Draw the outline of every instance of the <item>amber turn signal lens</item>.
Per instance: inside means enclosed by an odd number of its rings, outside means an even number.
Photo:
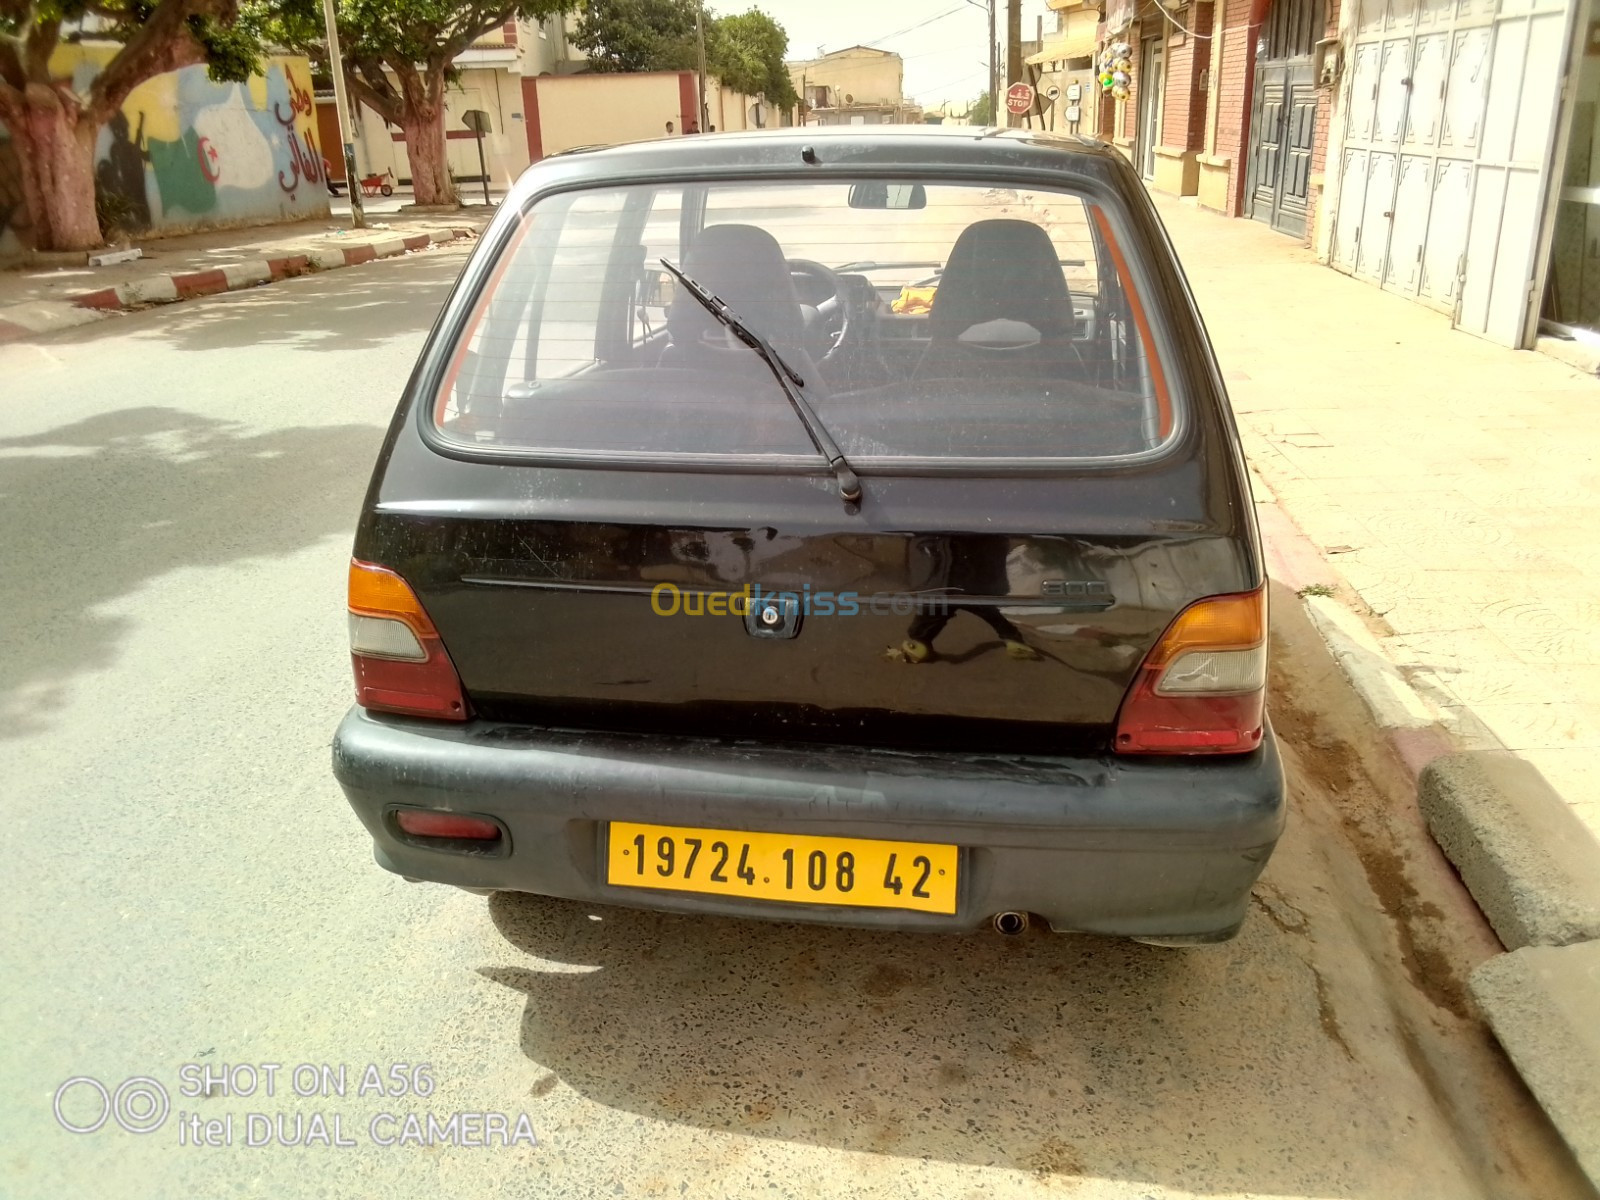
[[[1199,601],[1184,609],[1169,627],[1145,661],[1147,667],[1163,667],[1188,650],[1245,650],[1261,645],[1265,639],[1265,590],[1258,589],[1251,592],[1214,596]]]
[[[408,584],[394,571],[380,565],[351,559],[348,578],[348,607],[352,614],[402,620],[420,637],[437,636],[433,624]]]

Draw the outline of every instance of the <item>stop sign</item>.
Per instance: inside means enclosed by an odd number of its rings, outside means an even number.
[[[1034,88],[1026,82],[1018,82],[1011,85],[1006,92],[1006,106],[1009,112],[1019,116],[1026,115],[1033,107],[1035,96]]]

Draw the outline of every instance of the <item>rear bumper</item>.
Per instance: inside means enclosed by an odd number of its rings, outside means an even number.
[[[1204,760],[1151,760],[943,754],[558,731],[482,722],[454,725],[371,715],[357,707],[342,722],[333,744],[334,772],[354,810],[373,836],[378,864],[401,875],[473,888],[522,891],[620,906],[913,930],[967,930],[1009,910],[1036,913],[1057,930],[1217,941],[1232,935],[1245,916],[1251,888],[1281,833],[1285,817],[1283,775],[1271,731],[1252,755]],[[954,844],[961,847],[958,905],[955,915],[734,899],[614,887],[603,880],[604,829],[608,820]],[[509,834],[496,855],[464,854],[412,844],[386,816],[398,805],[492,816]]]

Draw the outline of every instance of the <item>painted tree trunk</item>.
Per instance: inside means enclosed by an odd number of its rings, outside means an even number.
[[[413,183],[415,204],[440,206],[458,204],[458,199],[448,171],[443,104],[430,108],[408,105],[402,116],[401,124]]]
[[[21,169],[24,199],[32,227],[32,238],[35,249],[64,251],[93,249],[103,243],[95,204],[94,152],[98,127],[75,106],[64,102],[57,92],[42,85],[30,84],[23,94],[20,119],[9,123]]]

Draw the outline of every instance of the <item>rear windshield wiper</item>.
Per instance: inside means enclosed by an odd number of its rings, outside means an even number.
[[[862,497],[862,488],[858,477],[802,392],[804,381],[767,341],[739,318],[727,304],[666,259],[661,257],[660,263],[688,290],[689,294],[742,342],[756,352],[770,370],[805,427],[818,452],[825,458],[839,485],[842,499],[848,504],[858,503]]]

